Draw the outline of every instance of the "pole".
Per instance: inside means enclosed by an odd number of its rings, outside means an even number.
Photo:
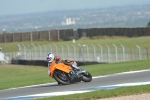
[[[83,62],[84,60],[83,52],[81,44],[78,44],[80,48],[79,54],[79,58],[82,57],[83,58]]]
[[[38,45],[40,49],[40,57],[38,58],[41,58],[41,47],[38,43]]]
[[[110,49],[108,45],[106,43],[106,45],[108,49],[108,60],[110,63]]]
[[[136,45],[139,51],[139,58],[141,61],[141,51],[139,46],[137,45]]]
[[[62,48],[62,56],[64,59],[64,49],[62,45],[60,45]]]
[[[103,62],[103,54],[102,51],[103,53],[102,46],[99,44],[98,44],[100,48],[101,52],[101,62]]]
[[[26,48],[24,44],[22,44],[24,48],[24,54],[26,60]]]
[[[50,44],[50,52],[52,52],[52,46]]]
[[[46,47],[43,43],[43,45],[45,48],[45,55],[46,53]]]
[[[115,48],[115,50],[116,62],[118,61],[117,49],[117,47],[114,43],[113,45]]]
[[[29,44],[34,47],[34,59],[36,59],[36,46],[33,44]]]
[[[69,58],[69,54],[70,50],[69,46],[66,44],[68,50],[68,54],[67,58]]]
[[[56,50],[56,55],[58,55],[58,50],[57,45],[53,44],[55,46]]]
[[[76,54],[76,49],[75,45],[71,45],[74,47],[74,60],[76,60],[76,55],[75,52]]]
[[[30,60],[32,60],[32,53],[31,46],[28,44],[27,44],[29,48],[30,52]]]
[[[86,57],[88,61],[89,57],[89,50],[88,45],[85,44],[84,46],[86,46],[87,51],[86,49],[87,53],[87,57]]]
[[[125,62],[125,53],[124,46],[121,44],[120,44],[123,50],[123,58]]]
[[[94,45],[92,43],[91,45],[93,46],[94,52],[94,61],[96,58],[96,50]]]

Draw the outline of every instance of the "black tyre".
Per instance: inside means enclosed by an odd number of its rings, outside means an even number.
[[[92,80],[92,75],[88,72],[81,74],[83,78],[82,77],[82,81],[87,82],[93,81]]]
[[[59,83],[64,84],[62,85],[67,85],[71,83],[70,78],[69,80],[68,74],[62,71],[58,70],[57,69],[54,73],[54,79]]]

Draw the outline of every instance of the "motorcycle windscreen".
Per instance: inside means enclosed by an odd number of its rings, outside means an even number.
[[[56,69],[60,70],[64,72],[68,73],[72,71],[72,68],[69,66],[62,63],[56,65]]]

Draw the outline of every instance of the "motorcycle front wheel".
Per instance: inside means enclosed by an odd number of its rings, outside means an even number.
[[[62,85],[67,85],[71,83],[70,78],[69,80],[68,74],[64,72],[59,70],[55,70],[54,75],[54,79],[59,83],[64,84]]]

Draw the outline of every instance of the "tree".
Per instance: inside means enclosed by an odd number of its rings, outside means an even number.
[[[150,20],[147,25],[149,28],[150,26]]]

